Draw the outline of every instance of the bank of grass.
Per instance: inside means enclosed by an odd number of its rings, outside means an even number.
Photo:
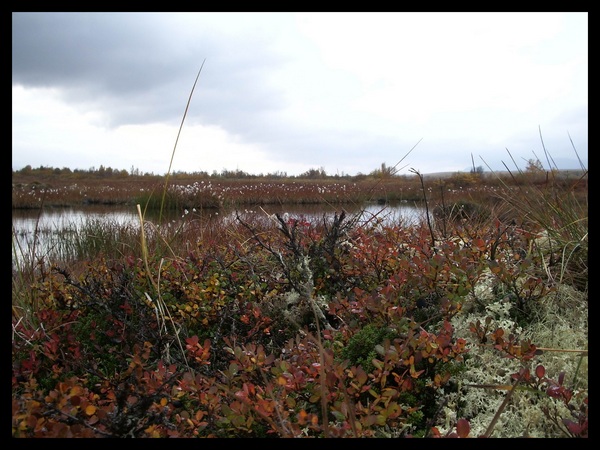
[[[527,184],[503,182],[500,192],[501,199],[515,211],[525,223],[533,223],[543,231],[546,250],[552,254],[560,251],[560,256],[550,258],[549,265],[559,264],[560,268],[555,281],[559,284],[567,283],[587,290],[589,270],[588,265],[588,210],[587,171],[583,165],[580,177],[575,179],[567,187],[557,188],[563,182],[558,178],[559,171],[553,170],[546,172],[540,170],[535,173],[536,177],[545,176],[545,181]],[[514,170],[509,172],[512,180],[526,178],[526,174],[515,164]],[[582,184],[586,189],[581,189]]]
[[[34,209],[46,207],[96,205],[132,205],[141,204],[153,209],[178,210],[182,208],[202,208],[239,207],[261,204],[314,204],[318,203],[345,204],[353,203],[359,205],[365,202],[414,202],[423,199],[419,178],[413,175],[376,175],[349,177],[324,176],[318,179],[306,179],[290,177],[272,178],[238,179],[178,174],[171,177],[165,187],[166,177],[121,176],[115,177],[91,175],[84,179],[72,179],[63,174],[51,174],[40,175],[35,171],[29,174],[13,173],[12,209]],[[505,172],[498,174],[492,172],[482,173],[457,172],[452,174],[428,175],[424,177],[434,197],[439,195],[442,188],[446,190],[450,200],[454,197],[479,197],[487,200],[506,185],[517,186],[523,183],[541,185],[548,182],[546,172],[517,174]],[[551,171],[552,183],[563,188],[572,185],[585,171]],[[586,176],[578,185],[579,192],[588,184]]]
[[[196,178],[184,178],[180,176],[170,180],[163,195],[165,178],[154,180],[136,179],[113,179],[80,181],[72,184],[58,177],[39,181],[35,176],[28,179],[19,176],[21,181],[12,186],[12,209],[26,209],[63,206],[78,206],[94,204],[107,205],[133,205],[140,204],[152,209],[179,210],[186,208],[214,208],[277,204],[316,204],[320,203],[345,204],[361,204],[367,201],[417,201],[420,197],[419,184],[411,178],[396,177],[383,180],[373,178],[355,182],[348,179],[341,179],[299,180],[291,178],[275,180],[264,179],[260,180]]]

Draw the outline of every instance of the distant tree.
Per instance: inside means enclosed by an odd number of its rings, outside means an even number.
[[[529,159],[527,162],[526,172],[532,173],[541,172],[545,171],[545,170],[542,163],[539,159]]]
[[[262,178],[276,179],[287,178],[287,173],[285,172],[280,171],[276,171],[272,173],[267,173],[266,175],[260,174],[259,177]]]
[[[42,165],[38,168],[33,170],[38,174],[36,175],[52,175],[54,169],[52,168],[54,167],[47,166],[49,167],[43,166]]]
[[[26,175],[31,174],[32,170],[32,169],[31,165],[27,165],[18,172],[24,175]]]
[[[299,178],[318,179],[326,178],[328,176],[327,175],[323,167],[321,167],[318,169],[312,168],[303,173],[298,176]]]
[[[468,173],[464,172],[456,172],[444,180],[440,180],[442,184],[450,187],[467,187],[475,184],[480,180],[478,174],[472,172]]]
[[[380,169],[376,169],[369,173],[369,175],[377,178],[388,178],[394,175],[394,167],[388,167],[384,161],[381,165]]]

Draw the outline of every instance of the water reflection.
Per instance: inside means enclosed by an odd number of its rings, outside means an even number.
[[[149,221],[162,226],[177,226],[178,222],[188,219],[225,222],[236,220],[237,213],[243,219],[261,216],[267,219],[276,213],[290,217],[303,218],[309,221],[333,218],[335,213],[340,213],[343,209],[349,217],[355,217],[359,223],[379,221],[384,224],[414,224],[424,219],[425,211],[424,207],[403,203],[392,205],[383,205],[374,203],[363,205],[269,205],[241,208],[237,210],[219,211],[212,209],[175,212],[169,211],[160,218],[157,211],[144,212],[144,221]],[[48,208],[41,210],[12,210],[13,246],[18,251],[13,251],[13,264],[20,254],[29,254],[33,245],[41,251],[47,251],[56,236],[71,232],[76,233],[84,226],[91,223],[103,223],[125,227],[139,227],[140,221],[136,207],[132,206],[124,207],[92,205],[78,208]]]

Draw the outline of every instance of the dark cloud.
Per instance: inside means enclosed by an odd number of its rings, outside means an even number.
[[[235,133],[243,134],[253,129],[253,124],[240,117],[275,108],[279,104],[278,93],[264,82],[265,74],[283,57],[270,53],[263,36],[246,36],[242,27],[237,38],[219,33],[210,24],[211,14],[180,15],[145,13],[14,13],[13,18],[13,83],[31,87],[59,88],[64,100],[82,109],[103,111],[107,126],[149,123],[159,121],[176,122],[180,121],[197,73],[206,59],[189,113],[191,121],[195,115],[206,124],[222,125]]]
[[[171,55],[160,51],[159,30],[152,26],[152,16],[142,15],[91,13],[15,13],[13,17],[13,81],[28,86],[92,89],[92,95],[101,90],[106,90],[113,95],[128,95],[150,89],[165,78],[164,73],[175,58]]]

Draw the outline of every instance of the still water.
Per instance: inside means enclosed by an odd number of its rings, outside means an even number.
[[[66,233],[76,233],[85,225],[91,222],[109,223],[113,225],[139,227],[140,222],[136,207],[132,206],[123,207],[111,206],[86,206],[74,208],[48,208],[41,210],[12,210],[13,242],[13,265],[19,258],[19,254],[29,254],[33,245],[41,252],[47,252],[58,235],[65,236]],[[356,205],[270,205],[226,211],[209,210],[199,211],[195,210],[176,213],[171,212],[162,218],[162,223],[171,226],[176,226],[179,221],[193,218],[197,220],[216,221],[234,221],[237,213],[244,217],[256,215],[265,217],[277,213],[291,217],[309,220],[321,220],[332,217],[344,208],[349,218],[358,215],[359,222],[378,220],[385,224],[413,224],[424,219],[425,211],[424,207],[403,203],[392,205],[369,204],[360,206]],[[159,219],[157,212],[145,214],[144,220],[158,223]]]

